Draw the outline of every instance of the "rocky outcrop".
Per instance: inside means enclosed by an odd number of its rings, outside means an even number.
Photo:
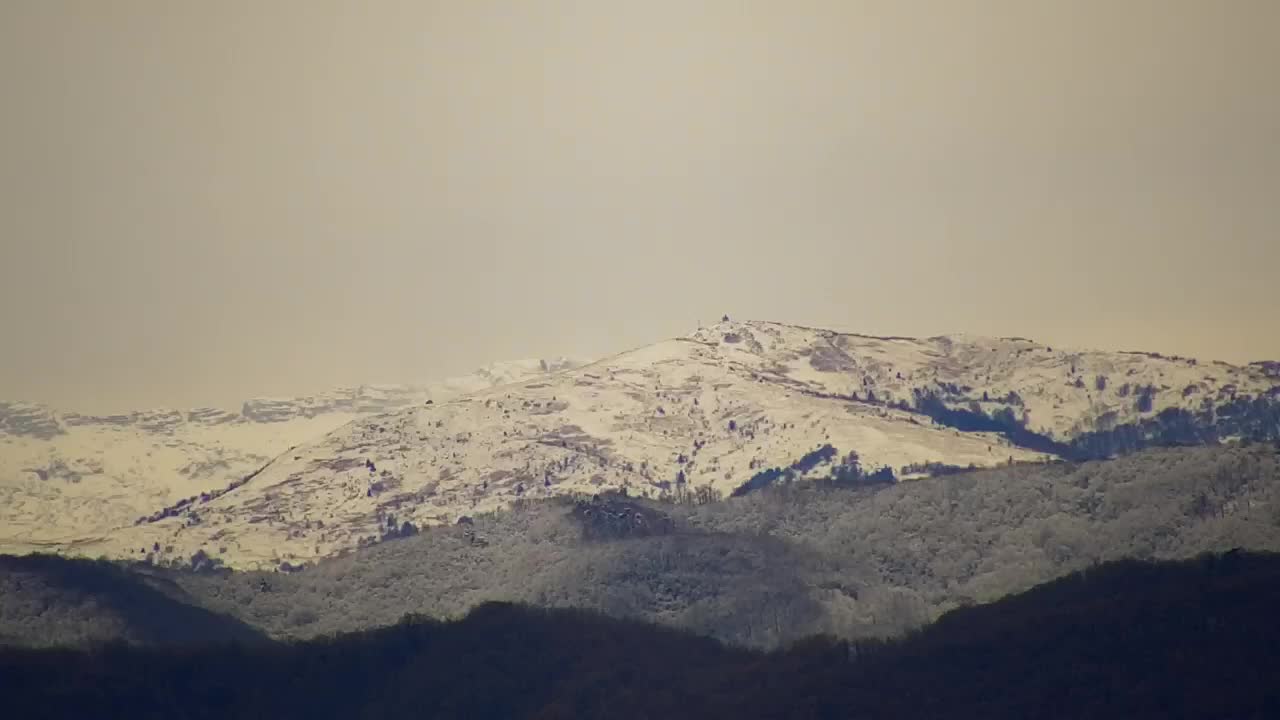
[[[187,421],[194,424],[210,426],[231,423],[242,420],[241,416],[237,413],[217,408],[204,407],[193,409],[187,413]]]
[[[293,398],[256,398],[245,402],[241,414],[250,421],[267,423],[287,421],[296,418],[309,418],[328,413],[346,413],[365,414],[400,409],[426,400],[426,395],[423,391],[405,386],[362,386],[354,388],[342,388],[327,393]]]
[[[32,403],[10,402],[0,402],[0,433],[18,436],[25,436],[43,439],[50,439],[65,432],[57,416],[46,407]]]
[[[134,413],[134,424],[138,429],[148,432],[155,432],[160,433],[169,432],[185,423],[185,415],[178,410],[157,410]]]
[[[128,427],[133,425],[137,414],[117,414],[100,416],[96,415],[85,415],[77,413],[67,413],[62,416],[64,423],[70,427],[78,427],[96,425],[116,427]]]
[[[358,387],[340,388],[326,393],[296,398],[292,400],[295,416],[312,417],[322,414],[337,412],[362,414],[381,412],[398,409],[415,404],[427,397],[423,390],[409,386],[389,385],[363,385]]]
[[[353,411],[361,413],[383,412],[402,408],[417,404],[426,400],[426,395],[423,391],[411,388],[399,386],[371,385],[363,385],[352,390],[351,407]]]
[[[23,468],[27,472],[33,474],[41,481],[60,481],[68,483],[79,483],[85,476],[101,475],[104,469],[101,462],[87,459],[71,460],[55,456],[42,466]]]
[[[1260,370],[1264,376],[1280,382],[1280,361],[1259,361],[1250,364],[1250,367]]]
[[[669,516],[656,510],[651,506],[629,501],[623,497],[608,495],[603,497],[596,495],[589,501],[576,501],[570,515],[580,524],[584,538],[592,540],[611,540],[671,533],[675,523]]]
[[[186,416],[180,411],[168,409],[155,409],[124,414],[100,415],[88,415],[76,413],[67,413],[62,416],[63,423],[68,427],[80,427],[99,426],[115,428],[137,428],[146,432],[167,433],[183,425],[186,421]]]
[[[284,422],[299,416],[299,407],[294,401],[286,399],[259,398],[247,401],[242,405],[241,415],[250,421],[266,423],[277,422]]]
[[[550,360],[540,360],[540,368],[543,373],[551,373],[574,369],[584,364],[583,361],[562,357]]]

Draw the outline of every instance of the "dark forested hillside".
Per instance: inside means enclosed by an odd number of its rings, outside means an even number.
[[[658,622],[749,647],[774,648],[816,633],[855,639],[897,635],[954,608],[988,602],[1104,560],[1173,559],[1235,548],[1280,551],[1280,457],[1269,445],[1244,448],[1188,448],[1153,450],[1120,459],[1079,464],[1025,465],[852,490],[795,483],[719,502],[676,505],[617,498],[591,503],[529,502],[509,511],[378,545],[295,572],[186,572],[145,568],[146,586],[179,589],[175,597],[241,621],[278,638],[304,638],[389,625],[408,612],[453,619],[485,601],[593,609],[615,617]],[[54,597],[67,584],[28,582],[17,590],[1,563],[0,629],[12,638],[74,644],[122,634],[113,614],[92,634],[93,610],[120,604],[86,589],[65,602]],[[63,624],[57,611],[40,615],[34,632],[30,612],[44,602],[81,613]]]
[[[106,647],[87,653],[62,650],[11,650],[0,652],[0,688],[9,715],[27,718],[133,717],[208,718],[422,717],[427,718],[902,718],[1268,718],[1280,713],[1280,617],[1280,557],[1236,552],[1174,563],[1152,564],[1129,561],[1095,567],[998,603],[954,611],[920,632],[900,641],[854,643],[814,638],[768,655],[728,648],[708,639],[582,611],[534,609],[510,604],[485,604],[455,623],[410,618],[391,628],[298,644],[264,648],[156,649]]]
[[[172,581],[150,572],[146,574],[107,562],[44,556],[0,556],[0,644],[29,646],[90,645],[119,639],[139,644],[198,645],[230,641],[246,642],[265,641],[265,635],[234,618],[207,610]]]

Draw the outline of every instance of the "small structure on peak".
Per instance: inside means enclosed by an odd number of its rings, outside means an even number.
[[[724,314],[722,318],[722,322],[730,322],[730,318],[728,314]]]

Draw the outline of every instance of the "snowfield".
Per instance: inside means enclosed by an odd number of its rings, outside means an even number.
[[[495,364],[465,376],[422,386],[364,386],[297,398],[257,398],[246,401],[238,412],[217,408],[199,408],[188,411],[156,410],[106,416],[61,413],[33,403],[0,403],[0,552],[61,551],[100,543],[113,532],[182,499],[221,488],[252,473],[289,448],[320,437],[364,415],[445,400],[499,384],[514,382],[580,363],[564,360],[526,360]]]

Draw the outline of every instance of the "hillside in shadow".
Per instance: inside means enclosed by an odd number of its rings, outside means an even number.
[[[1102,565],[992,604],[959,610],[901,641],[844,642],[816,637],[769,654],[730,648],[709,639],[579,610],[548,610],[503,603],[486,603],[455,623],[410,617],[393,627],[294,644],[169,650],[106,646],[93,651],[11,650],[0,653],[0,690],[15,717],[62,718],[94,716],[109,707],[115,716],[183,718],[229,717],[628,718],[957,718],[1265,718],[1280,711],[1280,616],[1274,610],[1280,591],[1280,557],[1236,552],[1173,563],[1122,562]]]
[[[18,557],[0,555],[0,645],[45,646],[71,644],[86,645],[119,640],[146,645],[206,645],[226,642],[257,643],[266,642],[264,634],[235,618],[206,609],[170,580],[107,562],[36,555]]]

